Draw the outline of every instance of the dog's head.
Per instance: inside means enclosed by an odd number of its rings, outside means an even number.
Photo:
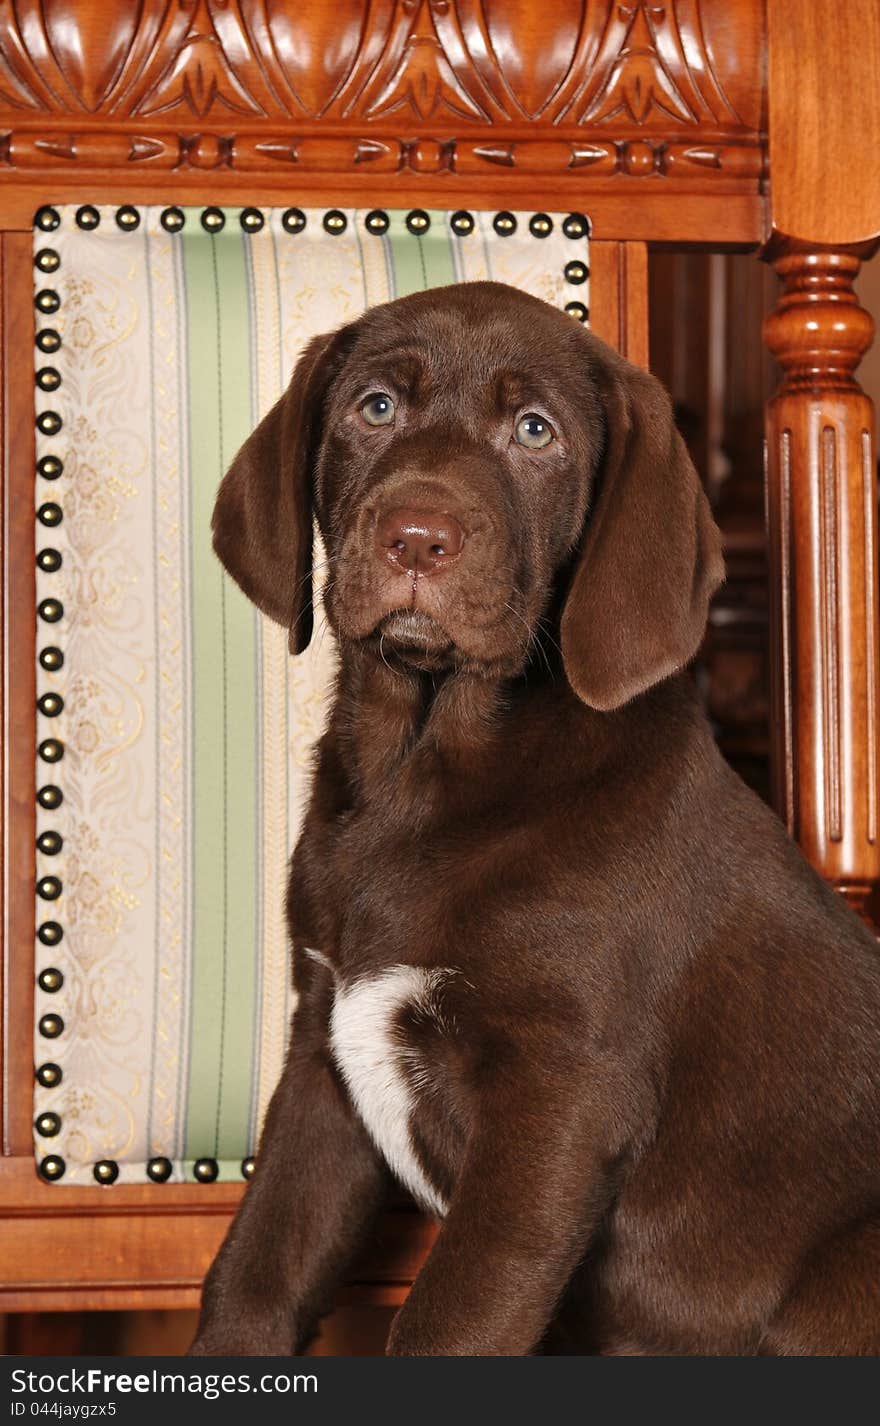
[[[329,571],[324,599],[328,620],[343,645],[353,640],[424,670],[468,668],[494,677],[522,671],[562,585],[559,640],[568,679],[583,701],[600,710],[614,709],[689,662],[703,636],[709,599],[723,576],[719,535],[700,484],[674,425],[668,397],[655,379],[627,362],[565,314],[507,285],[480,282],[429,290],[370,310],[356,322],[308,344],[287,391],[242,448],[220,486],[214,516],[214,548],[231,575],[262,610],[290,630],[291,649],[301,651],[310,640],[313,513],[326,543]]]

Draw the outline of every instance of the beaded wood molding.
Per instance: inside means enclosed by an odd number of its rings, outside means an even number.
[[[0,175],[85,180],[97,173],[152,182],[218,172],[279,185],[318,175],[553,179],[569,175],[583,186],[658,182],[678,191],[758,193],[763,172],[763,6],[755,0],[646,0],[543,3],[521,0],[310,0],[309,5],[262,0],[120,0],[111,6],[72,0],[15,0],[0,19]]]

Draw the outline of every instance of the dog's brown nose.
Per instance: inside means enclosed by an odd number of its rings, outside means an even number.
[[[418,577],[434,574],[446,567],[459,555],[464,543],[464,531],[453,515],[412,509],[396,509],[381,517],[377,529],[377,543],[379,555],[402,570]]]

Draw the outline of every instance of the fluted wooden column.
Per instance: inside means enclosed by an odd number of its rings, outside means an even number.
[[[875,0],[849,0],[843,6],[816,4],[814,0],[767,0],[769,184],[765,259],[772,263],[783,284],[777,305],[765,323],[765,340],[782,367],[782,383],[766,412],[773,733],[777,806],[810,859],[856,908],[880,922],[880,843],[878,839],[878,605],[874,428],[872,404],[858,385],[856,369],[873,336],[873,323],[852,289],[861,261],[875,253],[880,237],[880,11]]]
[[[877,592],[878,584],[873,404],[858,385],[854,372],[872,340],[874,323],[852,290],[861,263],[853,250],[810,249],[797,243],[775,241],[767,253],[783,283],[778,304],[765,323],[765,341],[783,369],[783,382],[767,409],[767,502],[771,589],[771,666],[773,670],[774,773],[777,806],[810,860],[863,914],[880,881],[880,838],[878,834],[878,712],[880,705]]]

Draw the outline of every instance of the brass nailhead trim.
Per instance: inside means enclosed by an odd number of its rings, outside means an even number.
[[[37,933],[38,938],[42,944],[50,947],[54,947],[60,943],[63,938],[63,929],[57,921],[50,920],[42,923],[38,928]]]
[[[45,328],[36,333],[35,342],[40,351],[47,354],[52,354],[58,351],[62,345],[62,341],[59,333],[52,328]]]
[[[46,455],[41,457],[37,463],[37,471],[42,478],[49,480],[54,480],[60,477],[63,472],[63,462],[57,455]]]
[[[46,502],[39,507],[37,513],[37,517],[44,526],[51,528],[57,527],[63,521],[63,513],[60,506],[54,502]]]
[[[37,210],[34,219],[34,225],[42,231],[54,231],[59,227],[61,220],[60,215],[56,209],[49,205],[44,205]]]
[[[151,1181],[159,1183],[165,1182],[170,1178],[173,1171],[173,1165],[167,1157],[159,1156],[148,1161],[146,1172]]]
[[[37,847],[40,852],[45,855],[50,856],[58,855],[61,851],[63,846],[63,839],[58,831],[43,831],[37,838]]]
[[[63,987],[64,979],[63,973],[57,967],[47,967],[40,972],[38,978],[38,984],[40,989],[46,993],[55,993]]]
[[[58,1181],[63,1175],[66,1168],[65,1160],[61,1157],[57,1155],[49,1155],[40,1162],[39,1169],[41,1176],[49,1181]]]
[[[49,314],[53,314],[59,310],[61,304],[59,295],[54,289],[42,289],[35,296],[35,305],[40,312]]]
[[[63,1074],[61,1067],[53,1062],[46,1062],[35,1069],[35,1077],[40,1085],[45,1088],[55,1088],[62,1082]]]
[[[390,225],[390,220],[386,212],[382,210],[376,209],[370,211],[366,216],[364,221],[367,231],[374,235],[382,235],[387,232]]]
[[[53,1039],[58,1038],[64,1031],[64,1022],[62,1017],[54,1013],[47,1013],[41,1017],[38,1023],[39,1032],[44,1038]]]
[[[37,800],[40,806],[47,810],[55,810],[63,803],[63,794],[61,789],[54,785],[45,785],[39,789],[37,796]]]
[[[193,1167],[193,1171],[195,1179],[200,1182],[207,1183],[214,1182],[217,1178],[219,1170],[216,1160],[209,1158],[201,1158],[196,1160]]]
[[[119,1169],[117,1163],[112,1160],[102,1160],[95,1163],[93,1167],[93,1175],[96,1181],[102,1185],[109,1185],[115,1182],[119,1174]]]
[[[58,1114],[51,1111],[40,1113],[35,1120],[34,1126],[37,1133],[42,1137],[55,1137],[61,1129],[61,1120]]]
[[[589,218],[582,213],[575,212],[570,214],[563,220],[562,227],[563,234],[570,239],[577,239],[588,237],[591,232],[591,224]]]

